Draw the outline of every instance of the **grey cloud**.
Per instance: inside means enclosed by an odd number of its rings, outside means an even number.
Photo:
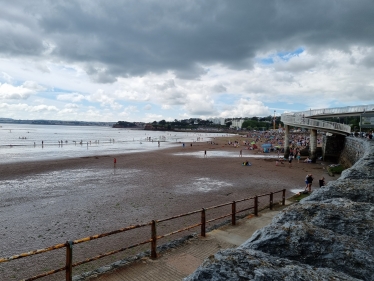
[[[89,75],[94,82],[101,83],[112,83],[117,81],[117,78],[109,73],[108,72],[106,69],[96,68],[92,66],[89,66],[85,68],[88,75]]]
[[[110,83],[122,76],[143,75],[149,72],[158,73],[173,70],[180,79],[195,79],[206,72],[200,65],[220,64],[235,69],[251,68],[254,56],[259,52],[264,52],[276,49],[290,51],[303,46],[313,53],[328,48],[347,50],[353,45],[374,46],[374,6],[372,0],[353,1],[349,0],[331,1],[291,1],[287,0],[251,1],[246,0],[204,1],[137,1],[133,0],[111,1],[60,1],[56,0],[36,1],[8,1],[2,0],[2,8],[0,26],[0,36],[8,40],[1,40],[0,48],[2,55],[11,54],[30,56],[39,56],[46,48],[42,43],[44,39],[53,43],[54,49],[50,55],[59,60],[82,63],[94,81],[101,83]],[[13,31],[6,28],[14,23],[16,27]],[[106,71],[98,70],[98,66]]]
[[[175,83],[173,79],[170,79],[166,81],[160,85],[156,85],[156,89],[161,90],[159,91],[163,91],[177,87],[175,85]]]
[[[216,85],[212,87],[212,91],[216,93],[222,93],[227,91],[227,88],[222,85]]]
[[[169,91],[171,92],[166,92],[162,93],[159,97],[162,99],[163,103],[163,104],[172,105],[184,105],[186,102],[186,94],[176,91]]]
[[[372,52],[371,53],[366,55],[366,56],[359,62],[363,65],[368,68],[374,68],[374,51]]]

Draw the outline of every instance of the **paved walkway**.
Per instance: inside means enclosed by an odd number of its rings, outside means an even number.
[[[190,240],[183,245],[175,249],[165,252],[156,259],[145,258],[141,260],[117,269],[111,272],[103,274],[98,277],[88,279],[91,281],[160,281],[170,281],[181,280],[195,271],[198,267],[206,258],[222,249],[233,248],[239,246],[252,236],[255,231],[269,224],[274,216],[284,207],[280,206],[271,211],[267,209],[259,213],[257,218],[252,215],[237,221],[237,226],[228,225],[212,231],[206,234],[206,237],[199,237]],[[286,201],[286,206],[291,203]]]

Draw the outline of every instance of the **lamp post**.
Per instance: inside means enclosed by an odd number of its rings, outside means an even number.
[[[273,128],[275,131],[275,116],[276,110],[274,110],[274,114],[273,123]]]

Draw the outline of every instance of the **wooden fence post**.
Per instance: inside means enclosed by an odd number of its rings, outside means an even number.
[[[234,200],[232,203],[232,225],[236,225],[236,203]]]
[[[254,215],[257,216],[258,216],[258,198],[257,194],[254,198]]]
[[[270,195],[270,210],[273,210],[273,192],[271,192]]]
[[[204,208],[202,208],[201,217],[201,236],[204,237],[206,236],[206,213]]]
[[[71,241],[67,241],[66,244],[66,277],[66,281],[72,281],[72,262],[73,246],[73,242]]]
[[[151,229],[151,240],[152,238],[151,247],[151,258],[157,259],[157,237],[156,224],[155,220],[152,220]]]

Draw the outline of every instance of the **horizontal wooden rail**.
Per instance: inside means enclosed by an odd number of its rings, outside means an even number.
[[[195,228],[202,225],[202,223],[197,223],[199,224],[192,225],[175,231],[159,236],[157,236],[157,239],[159,239],[167,237],[172,235],[175,234],[185,231]]]
[[[151,258],[157,258],[157,240],[201,226],[201,236],[205,236],[206,224],[231,216],[232,225],[236,225],[236,214],[254,209],[254,215],[258,216],[259,198],[262,197],[269,196],[270,203],[269,206],[271,210],[273,207],[273,195],[282,192],[282,204],[285,205],[285,189],[277,191],[259,195],[213,206],[190,212],[170,217],[141,224],[133,225],[116,230],[79,239],[59,244],[46,248],[32,251],[4,258],[0,258],[0,263],[3,263],[18,259],[35,255],[63,248],[66,248],[66,265],[63,267],[51,270],[24,280],[22,281],[31,281],[57,273],[62,271],[66,271],[66,281],[72,281],[72,268],[130,249],[146,244],[151,243]],[[83,243],[112,235],[121,233],[140,228],[146,227],[147,226],[151,226],[151,238],[147,240],[125,247],[102,254],[80,261],[72,263],[73,249],[73,245]],[[157,224],[162,222],[169,221],[199,213],[201,214],[201,222],[161,235],[157,235]],[[221,208],[227,206],[231,206],[231,213],[206,220],[206,212],[210,210]],[[238,210],[237,207],[237,203],[241,203],[249,200],[253,200],[253,206]]]
[[[123,248],[105,253],[79,262],[72,264],[72,267],[75,267],[89,262],[97,260],[101,258],[107,257],[107,256],[121,252],[135,247],[149,243],[153,240],[152,239],[148,239],[150,240],[145,241]]]
[[[254,197],[251,197],[242,199],[236,201],[237,203],[250,200],[253,199],[254,199]]]
[[[198,211],[194,211],[178,215],[170,217],[164,219],[156,220],[157,223],[162,222],[170,220],[177,218],[179,218],[194,214],[199,213],[202,211],[200,210],[196,210]]]
[[[224,219],[223,218],[231,216],[233,214],[229,213],[231,214],[224,215],[210,220],[206,221],[207,223],[215,221],[220,219]]]
[[[204,209],[206,210],[210,210],[218,208],[232,204],[231,202],[222,204],[214,206],[212,206]]]
[[[117,230],[105,233],[91,236],[80,239],[75,240],[74,239],[73,244],[78,244],[93,240],[116,234],[139,228],[141,227],[148,226],[152,223],[149,222],[147,223],[141,224],[129,226],[129,227],[122,228]]]

